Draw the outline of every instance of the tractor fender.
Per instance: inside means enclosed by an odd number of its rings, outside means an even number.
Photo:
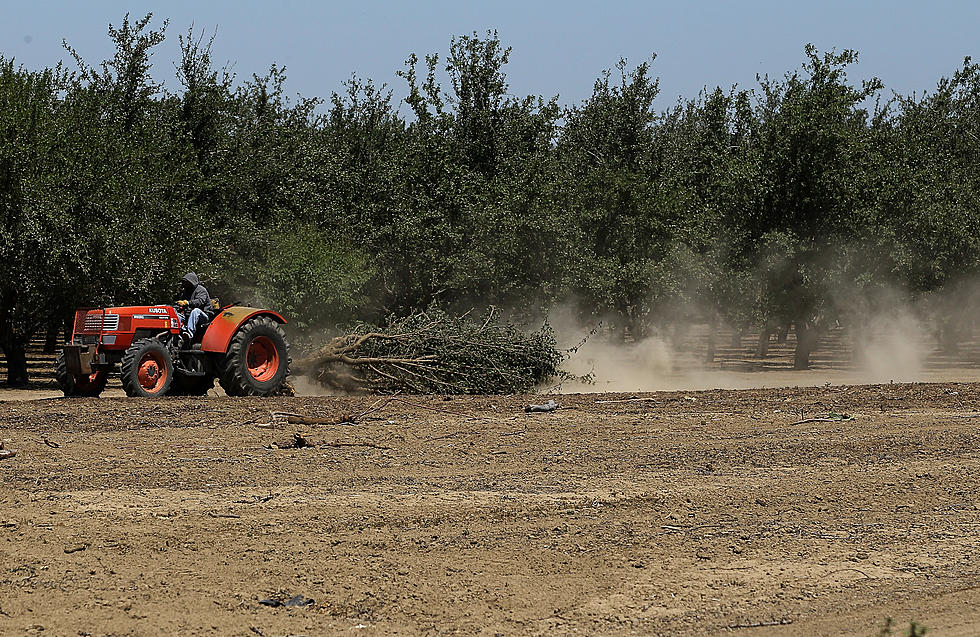
[[[221,309],[208,325],[202,341],[201,349],[206,352],[225,353],[233,336],[240,326],[250,319],[256,316],[267,316],[283,324],[287,323],[285,318],[274,311],[244,306],[233,306]]]

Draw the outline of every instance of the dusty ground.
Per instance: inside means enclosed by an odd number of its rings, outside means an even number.
[[[912,618],[942,636],[980,633],[980,516],[976,503],[980,468],[980,384],[897,385],[647,394],[627,403],[623,394],[555,396],[562,408],[552,414],[523,414],[530,397],[399,398],[386,402],[358,398],[45,400],[3,403],[0,439],[18,455],[0,462],[0,635],[195,635],[450,634],[875,635],[890,615],[904,629]],[[355,425],[260,427],[274,409],[322,417],[365,412]],[[258,600],[303,594],[316,602],[307,608],[271,608]],[[317,446],[301,449],[267,449],[298,431]],[[801,413],[807,418],[829,412],[853,414],[854,420],[797,424]]]

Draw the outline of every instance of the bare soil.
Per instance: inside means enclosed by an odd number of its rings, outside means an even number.
[[[523,406],[550,396],[426,398],[136,399],[112,398],[5,402],[0,420],[0,441],[18,455],[0,461],[0,635],[238,635],[409,634],[876,635],[888,616],[903,630],[914,619],[939,636],[980,633],[980,513],[977,508],[980,455],[980,384],[946,383],[639,394],[554,395],[561,408],[552,413],[524,414]],[[274,410],[332,419],[362,414],[354,424],[263,427]],[[309,607],[269,607],[259,601],[300,596],[316,600]],[[853,416],[852,420],[796,422],[831,412]],[[285,449],[299,431],[312,447]]]

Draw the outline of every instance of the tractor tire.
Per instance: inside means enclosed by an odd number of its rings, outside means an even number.
[[[265,316],[260,316],[249,320],[237,331],[231,340],[221,368],[222,372],[219,382],[228,396],[268,396],[277,395],[282,391],[291,361],[289,355],[288,345],[283,330],[277,322]]]
[[[66,397],[98,397],[105,389],[108,378],[108,371],[103,369],[95,371],[89,376],[76,377],[68,372],[64,351],[55,360],[54,369],[57,382]]]
[[[174,379],[174,368],[170,352],[159,340],[148,338],[134,342],[126,351],[121,361],[121,378],[124,391],[131,397],[159,397],[168,394]]]
[[[215,378],[209,375],[201,376],[187,376],[177,375],[172,384],[169,395],[176,396],[206,396],[210,390],[214,387]]]

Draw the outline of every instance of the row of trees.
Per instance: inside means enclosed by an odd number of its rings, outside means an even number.
[[[618,335],[635,339],[699,321],[767,331],[796,329],[798,366],[804,366],[820,332],[833,321],[856,322],[895,291],[918,298],[966,281],[977,270],[980,167],[980,68],[969,60],[927,94],[891,97],[877,79],[854,84],[845,73],[858,57],[853,51],[821,53],[808,45],[802,67],[779,78],[762,77],[755,88],[717,88],[659,110],[653,60],[631,67],[624,61],[596,80],[591,97],[576,105],[510,93],[504,70],[511,52],[494,33],[453,38],[446,58],[410,56],[401,72],[405,94],[354,76],[328,99],[286,98],[283,68],[242,80],[212,63],[209,42],[190,31],[179,37],[178,90],[166,90],[151,78],[151,60],[166,31],[128,17],[109,31],[116,55],[91,67],[68,47],[78,68],[26,69],[0,57],[0,340],[12,384],[26,381],[24,346],[33,335],[61,326],[74,307],[170,299],[183,272],[196,269],[222,298],[265,303],[281,309],[302,329],[404,314],[436,302],[449,309],[496,304],[523,318],[539,318],[558,303],[573,304],[584,319],[605,318]]]

